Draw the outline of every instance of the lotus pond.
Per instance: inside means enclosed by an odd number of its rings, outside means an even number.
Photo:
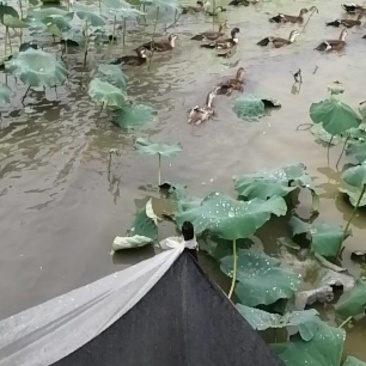
[[[272,0],[237,8],[215,1],[228,9],[214,18],[203,14],[180,15],[180,5],[171,1],[157,0],[144,4],[108,0],[99,2],[76,2],[44,4],[36,1],[11,1],[0,6],[0,68],[0,156],[1,178],[0,182],[1,280],[0,318],[6,317],[153,255],[153,245],[165,237],[173,235],[185,219],[193,222],[200,244],[200,263],[219,283],[237,305],[240,312],[273,346],[287,365],[363,365],[366,360],[364,347],[366,294],[364,241],[366,224],[364,187],[366,182],[364,110],[364,57],[366,50],[365,27],[349,29],[346,49],[337,53],[322,54],[313,50],[323,39],[338,38],[340,29],[325,27],[324,23],[346,15],[338,2]],[[200,126],[187,125],[187,111],[195,105],[202,105],[208,92],[218,83],[234,76],[239,65],[245,68],[244,95],[217,96],[214,101],[215,117]],[[240,27],[239,43],[231,57],[223,59],[216,57],[216,51],[202,49],[192,36],[213,27],[227,18],[230,27]],[[278,49],[257,47],[256,42],[268,35],[286,37],[297,25],[268,23],[268,17],[281,12],[296,15],[301,8],[318,7],[294,44]],[[179,36],[172,52],[157,54],[145,65],[120,67],[108,63],[117,57],[133,53],[134,48],[153,38],[166,38],[172,32]],[[264,111],[260,98],[278,99],[282,108]],[[256,107],[250,110],[263,113],[259,118],[243,118],[243,102]],[[292,75],[301,68],[302,84],[295,83]],[[140,248],[116,251],[122,247]],[[115,253],[110,255],[112,242]]]

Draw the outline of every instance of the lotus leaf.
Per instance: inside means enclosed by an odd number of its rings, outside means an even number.
[[[112,116],[112,122],[116,125],[123,129],[134,129],[139,127],[153,120],[156,114],[155,109],[148,105],[144,104],[137,104],[133,103],[135,104],[126,105],[121,109],[114,110]]]
[[[92,26],[95,27],[103,26],[107,23],[106,22],[104,18],[96,14],[95,8],[88,6],[82,5],[78,3],[79,4],[74,4],[74,8],[75,12],[79,18],[87,22]]]
[[[0,104],[3,103],[10,103],[11,101],[11,94],[12,92],[8,85],[4,84],[5,83],[0,82]]]
[[[309,224],[305,222],[294,216],[292,216],[289,223],[293,236],[304,233],[310,235],[311,239],[311,247],[312,251],[324,256],[336,256],[338,253],[344,239],[344,229],[340,226],[331,226],[324,223],[317,223]]]
[[[151,0],[151,3],[157,7],[168,8],[174,9],[178,9],[180,6],[178,0]],[[148,3],[146,0],[145,3]],[[143,1],[142,2],[143,4]]]
[[[234,100],[232,104],[232,108],[235,113],[240,119],[247,120],[256,120],[264,115],[265,107],[264,103],[262,102],[261,98],[252,95],[246,96],[240,96]]]
[[[144,138],[137,138],[135,142],[134,146],[138,152],[150,155],[154,155],[158,154],[162,156],[169,157],[179,154],[183,148],[180,143],[170,144],[160,143],[162,142],[155,143],[151,142]]]
[[[341,315],[345,317],[354,316],[358,315],[364,312],[366,307],[366,281],[360,279],[356,283],[352,290],[342,295],[335,307],[336,311]]]
[[[357,161],[359,163],[363,163],[366,159],[366,141],[353,141],[348,144],[346,151],[346,155],[354,157]]]
[[[19,15],[18,13],[13,7],[0,3],[0,22],[3,23],[5,14],[6,15],[10,15],[11,16],[19,19]]]
[[[21,20],[17,17],[8,14],[4,14],[3,17],[2,23],[6,26],[15,29],[28,28],[28,24],[27,24]]]
[[[287,210],[286,204],[282,197],[274,196],[267,200],[263,200],[256,198],[250,201],[244,202],[235,200],[228,196],[217,192],[213,192],[203,199],[199,206],[180,211],[176,213],[176,220],[179,227],[185,221],[191,221],[195,228],[196,233],[199,234],[206,230],[216,236],[224,239],[233,240],[241,238],[246,238],[254,234],[265,222],[269,220],[272,214],[279,216],[285,215]]]
[[[295,311],[291,313],[287,313],[284,315],[274,314],[258,309],[244,305],[238,304],[237,307],[239,311],[252,327],[256,330],[265,330],[269,328],[282,328],[292,326],[298,327],[299,333],[303,340],[308,341],[312,339],[318,328],[317,318],[318,312],[314,309],[299,311]]]
[[[273,349],[277,353],[287,366],[307,366],[311,365],[318,366],[338,366],[340,365],[345,337],[345,331],[340,328],[334,328],[319,320],[318,319],[319,326],[318,330],[310,341],[306,342],[302,340],[300,336],[296,335],[291,337],[291,341],[283,344],[272,344]]]
[[[362,188],[358,188],[348,185],[344,182],[341,181],[341,183],[339,187],[339,191],[348,195],[349,200],[352,205],[352,206],[356,207],[356,205],[362,192]],[[366,195],[363,195],[358,207],[362,207],[366,206]]]
[[[33,9],[29,11],[28,18],[32,18],[37,19],[42,22],[45,18],[59,16],[66,17],[66,19],[71,20],[73,16],[73,13],[59,8],[53,7],[45,7],[43,8],[39,8]]]
[[[31,41],[32,42],[25,42],[21,44],[20,44],[19,48],[19,52],[23,52],[29,49],[30,48],[37,49],[39,48],[37,44]]]
[[[105,81],[113,85],[114,85],[122,90],[125,90],[126,86],[126,75],[124,75],[119,65],[99,65],[97,71],[96,75],[100,80]]]
[[[75,46],[82,48],[86,47],[85,46],[86,39],[79,29],[71,28],[71,29],[67,31],[62,33],[61,36],[62,40],[68,42],[68,45]]]
[[[366,366],[366,362],[361,361],[358,359],[354,357],[350,356],[348,356],[344,363],[343,362],[342,366]]]
[[[89,89],[88,93],[92,100],[99,104],[105,105],[111,107],[115,107],[122,108],[125,103],[125,94],[118,88],[111,84],[107,82],[102,81],[96,78],[90,82]]]
[[[268,256],[263,253],[256,253],[249,250],[239,249],[237,256],[237,283],[235,291],[240,303],[250,306],[256,306],[262,304],[268,305],[273,303],[279,299],[292,297],[295,291],[299,288],[301,275],[293,272],[289,269],[280,267],[281,260]],[[221,266],[221,270],[230,277],[232,277],[233,271],[233,257],[232,255],[224,257],[220,260]]]
[[[311,133],[315,136],[321,141],[329,145],[338,145],[342,140],[341,136],[337,135],[333,135],[333,136],[324,129],[321,124],[313,124],[310,129]]]
[[[113,14],[114,15],[118,14],[124,17],[136,17],[140,15],[143,15],[144,13],[138,10],[133,8],[130,4],[122,0],[102,0],[102,3],[108,8],[109,12]]]
[[[23,52],[20,52],[16,58],[13,57],[10,61],[6,62],[6,69],[16,76],[24,83],[32,87],[41,87],[39,86],[52,87],[60,84],[67,78],[67,71],[58,60],[57,61],[54,55],[47,53],[40,49],[30,48]]]
[[[315,192],[314,186],[311,178],[306,171],[306,168],[303,164],[299,163],[286,166],[282,168],[272,170],[268,170],[246,175],[234,176],[234,186],[239,195],[249,199],[256,198],[266,199],[272,196],[277,195],[282,197],[299,187],[307,188],[310,189],[313,199],[313,211],[318,211],[318,197]]]
[[[148,216],[148,212],[149,208],[148,204],[142,208],[137,210],[133,223],[127,231],[127,237],[115,237],[112,247],[113,251],[141,247],[151,243],[157,240],[158,234],[158,229],[156,223],[154,219]]]
[[[70,31],[71,27],[68,17],[60,15],[51,15],[53,16],[48,16],[42,19],[42,22],[49,28],[52,26],[56,26],[60,33]],[[58,37],[58,34],[54,34],[57,35]]]
[[[343,133],[353,127],[358,127],[362,120],[358,114],[349,106],[338,99],[334,97],[330,97],[330,98],[323,101],[317,103],[313,103],[310,108],[310,117],[314,123],[322,123],[323,128],[332,135],[339,135]]]
[[[341,177],[342,179],[346,184],[351,186],[357,188],[363,187],[366,183],[366,162],[364,162],[364,163],[348,169],[344,171]]]

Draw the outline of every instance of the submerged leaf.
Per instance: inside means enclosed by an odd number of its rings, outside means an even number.
[[[182,225],[184,221],[191,221],[195,228],[195,233],[200,234],[206,230],[216,236],[224,239],[233,240],[241,238],[246,238],[254,234],[264,223],[270,219],[271,215],[282,216],[286,214],[287,208],[285,201],[281,197],[275,196],[267,200],[255,199],[245,202],[235,200],[228,196],[217,192],[213,192],[203,199],[200,205],[195,207],[189,207],[185,210],[176,213],[177,224]]]
[[[343,362],[342,366],[366,366],[366,362],[360,360],[354,357],[350,356],[348,356],[344,363]]]
[[[112,122],[116,125],[123,129],[134,129],[154,120],[156,114],[156,110],[152,107],[145,104],[137,104],[133,103],[131,104],[127,104],[121,109],[117,109],[113,110],[112,115]]]
[[[252,327],[256,330],[265,330],[269,328],[282,328],[292,326],[298,327],[300,335],[304,341],[308,341],[312,339],[318,328],[316,320],[318,313],[315,309],[300,311],[295,311],[291,313],[287,313],[284,315],[269,313],[265,311],[244,305],[238,304],[237,307],[239,311]]]
[[[269,305],[282,298],[291,298],[300,285],[300,281],[301,275],[293,272],[289,269],[280,267],[281,263],[280,260],[269,256],[263,253],[256,253],[249,250],[242,249],[237,252],[237,283],[235,291],[240,303],[250,306],[255,306],[261,304]],[[221,266],[221,270],[230,277],[232,277],[233,269],[233,255],[224,257],[220,260]]]
[[[12,92],[9,86],[1,82],[0,83],[0,104],[3,103],[10,103],[11,101],[11,94]]]
[[[310,117],[314,123],[322,123],[323,128],[332,135],[339,135],[343,133],[353,127],[358,127],[362,120],[358,114],[349,106],[338,99],[334,97],[330,97],[330,98],[323,101],[317,103],[313,103],[310,108]]]
[[[232,104],[232,108],[236,115],[240,118],[244,120],[256,120],[264,115],[265,106],[261,99],[257,97],[252,95],[246,96],[242,95],[235,99]]]
[[[170,144],[160,143],[162,142],[154,143],[149,141],[145,138],[137,138],[134,145],[135,149],[139,152],[149,155],[154,155],[159,154],[163,156],[168,157],[174,156],[180,153],[184,149],[180,143]]]
[[[67,71],[55,57],[53,54],[47,53],[40,49],[33,49],[32,47],[24,51],[19,53],[17,57],[13,57],[10,61],[6,62],[6,69],[16,76],[24,83],[32,87],[40,87],[38,86],[52,87],[60,84],[67,78]]]
[[[357,280],[356,284],[352,290],[342,295],[335,307],[336,311],[344,317],[355,316],[365,312],[366,304],[366,282],[363,280]]]
[[[125,96],[121,90],[113,85],[107,82],[102,81],[95,77],[90,83],[88,92],[89,96],[93,99],[93,101],[99,104],[103,104],[110,107],[117,107],[122,108],[125,103]]]
[[[318,366],[338,366],[340,365],[345,337],[345,331],[342,329],[332,327],[323,322],[318,319],[318,329],[311,340],[307,342],[303,341],[299,336],[292,337],[291,341],[283,344],[272,344],[271,346],[284,362],[286,366],[307,366],[311,365]]]

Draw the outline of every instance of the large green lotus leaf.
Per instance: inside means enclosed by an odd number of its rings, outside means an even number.
[[[125,94],[118,88],[111,84],[107,82],[102,81],[95,77],[90,83],[88,93],[92,100],[98,104],[103,104],[110,107],[115,107],[122,108],[125,103]]]
[[[4,17],[5,15],[9,15],[11,16],[19,19],[19,15],[17,11],[12,7],[4,4],[2,3],[0,3],[0,22],[3,23]]]
[[[61,39],[70,43],[71,40],[71,46],[76,46],[82,48],[84,48],[86,40],[85,37],[79,29],[75,28],[71,28],[71,29],[65,32],[62,32],[61,37]]]
[[[289,342],[282,344],[272,344],[271,346],[287,366],[338,366],[340,365],[345,337],[345,331],[340,328],[334,328],[319,320],[319,327],[313,338],[309,341],[305,342],[297,335]]]
[[[108,9],[111,14],[116,15],[116,14],[120,15],[124,17],[136,17],[140,15],[143,15],[144,13],[138,10],[133,8],[130,4],[122,0],[102,0],[102,2]]]
[[[301,275],[293,272],[289,269],[280,267],[281,261],[275,258],[268,256],[263,253],[256,253],[249,250],[240,249],[237,255],[237,282],[235,291],[240,303],[250,306],[256,306],[262,304],[268,305],[273,303],[279,299],[292,297],[294,292],[298,290],[300,283]],[[233,274],[233,256],[231,255],[221,259],[221,270],[231,278]]]
[[[149,155],[154,155],[159,154],[163,156],[168,157],[174,156],[180,153],[184,149],[180,143],[168,144],[163,143],[159,142],[155,143],[151,142],[145,138],[137,138],[134,144],[135,149],[139,152]]]
[[[341,177],[341,178],[346,184],[351,186],[357,188],[363,187],[366,183],[366,162],[363,163],[354,167],[352,167],[344,171]]]
[[[292,216],[289,223],[293,236],[304,233],[310,234],[311,238],[311,250],[323,256],[336,256],[338,253],[343,241],[344,231],[341,226],[332,226],[321,222],[309,224],[305,222],[294,216]]]
[[[53,16],[49,16],[42,19],[42,21],[49,29],[52,25],[55,26],[59,29],[60,33],[69,31],[72,28],[70,24],[70,20],[66,17],[61,15],[51,15]]]
[[[358,359],[354,357],[350,356],[348,356],[344,363],[343,362],[342,366],[366,366],[366,362],[361,361]]]
[[[354,157],[357,161],[359,163],[363,163],[366,159],[366,141],[353,141],[348,144],[346,151],[346,155],[349,156]]]
[[[18,18],[8,14],[4,14],[2,23],[6,26],[15,29],[21,29],[28,28],[28,24],[27,24]]]
[[[67,71],[55,57],[53,54],[47,53],[40,49],[30,48],[23,52],[20,52],[16,58],[12,58],[10,61],[6,62],[6,69],[16,76],[24,83],[32,87],[40,87],[38,86],[52,87],[61,84],[67,78]]]
[[[351,204],[355,207],[362,192],[362,188],[360,187],[354,187],[346,184],[346,183],[342,181],[341,180],[339,188],[338,186],[339,191],[348,195],[349,200]],[[366,194],[364,194],[358,207],[362,207],[366,206]]]
[[[334,97],[330,97],[330,98],[323,101],[317,103],[313,103],[310,108],[310,117],[314,123],[322,123],[323,128],[332,135],[339,135],[343,133],[353,127],[358,127],[362,120],[358,114],[349,106],[338,99]]]
[[[257,120],[264,115],[265,107],[264,103],[259,97],[251,95],[244,95],[238,97],[233,101],[232,105],[232,109],[238,118],[249,121],[253,120]]]
[[[266,199],[275,195],[283,197],[298,187],[308,188],[311,192],[313,198],[312,211],[318,211],[318,197],[315,191],[313,183],[311,178],[306,171],[306,168],[303,164],[299,163],[286,166],[278,169],[261,171],[256,173],[238,176],[234,176],[234,186],[239,195],[248,199],[257,198]]]
[[[11,101],[11,94],[12,92],[9,86],[1,82],[0,83],[0,103],[10,103]]]
[[[96,77],[103,81],[106,81],[111,84],[114,85],[122,90],[126,90],[126,76],[118,65],[99,65],[96,73]]]
[[[116,125],[123,129],[127,129],[128,130],[138,128],[154,120],[156,114],[156,110],[152,107],[148,105],[139,103],[134,103],[132,104],[126,105],[121,109],[113,110],[112,115],[112,122]]]
[[[287,313],[284,315],[270,313],[265,311],[244,305],[238,303],[237,307],[239,311],[253,328],[253,329],[261,331],[270,328],[282,328],[290,326],[298,327],[299,333],[303,340],[308,341],[312,339],[318,328],[318,325],[316,321],[318,313],[315,309],[311,309],[302,311],[295,311],[291,313]],[[311,333],[308,329],[312,329]]]
[[[364,312],[366,307],[366,282],[362,280],[358,280],[353,288],[353,289],[342,295],[335,307],[336,311],[341,315],[345,317],[354,316],[358,315]]]
[[[196,233],[199,234],[206,230],[216,236],[224,239],[233,240],[241,238],[246,238],[254,234],[264,223],[270,219],[271,215],[282,216],[286,214],[287,208],[285,201],[280,196],[274,196],[267,200],[263,200],[256,198],[252,200],[244,202],[235,200],[228,196],[217,192],[213,192],[203,199],[200,206],[185,210],[176,214],[176,220],[178,225],[182,225],[184,221],[191,221],[195,228]]]
[[[158,237],[158,228],[156,224],[156,220],[153,219],[149,213],[148,209],[149,205],[148,204],[142,208],[137,210],[134,220],[131,226],[127,231],[125,237],[116,237],[112,245],[112,251],[141,247],[150,244],[155,241]]]
[[[97,27],[103,26],[107,23],[106,22],[104,18],[96,14],[95,8],[82,5],[78,3],[74,3],[74,8],[75,12],[79,18],[89,23],[90,26]]]

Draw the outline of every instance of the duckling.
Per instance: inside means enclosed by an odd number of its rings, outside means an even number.
[[[278,37],[267,37],[258,42],[257,45],[262,46],[266,46],[270,43],[272,42],[272,43],[275,48],[279,48],[283,46],[292,44],[295,40],[300,34],[299,30],[294,30],[290,32],[288,39],[286,39]]]
[[[347,28],[352,28],[352,27],[361,25],[361,20],[363,16],[363,11],[361,11],[357,17],[355,21],[355,19],[338,19],[334,21],[326,23],[326,27],[327,26],[339,27],[341,25],[342,25]]]
[[[273,17],[269,19],[270,22],[275,23],[288,23],[286,22],[295,23],[303,23],[304,19],[304,15],[309,12],[309,10],[305,8],[302,8],[300,11],[298,16],[288,15],[281,13],[280,13],[276,16]]]
[[[135,48],[135,53],[136,51],[137,55],[128,55],[120,57],[110,63],[110,64],[119,65],[132,65],[139,66],[147,62],[147,49],[144,47],[140,47],[136,49]]]
[[[329,51],[337,51],[343,49],[346,44],[345,39],[348,33],[346,28],[344,29],[343,29],[340,35],[338,40],[330,40],[324,41],[318,45],[315,49],[315,50],[328,52]]]
[[[258,0],[233,0],[227,5],[232,6],[241,6],[241,5],[245,6],[249,6],[251,4],[255,5],[256,4],[260,1]]]
[[[174,34],[170,34],[168,38],[168,40],[164,40],[158,41],[153,40],[149,42],[144,43],[141,47],[145,47],[147,50],[157,52],[164,52],[172,50],[175,46],[175,42],[178,37],[178,35]]]
[[[216,90],[210,92],[207,96],[205,105],[201,107],[197,105],[189,111],[188,123],[192,125],[192,123],[197,126],[201,124],[203,122],[208,120],[213,116],[214,112],[212,108],[212,104],[213,100],[217,94],[216,93],[216,92],[218,88],[214,89]]]
[[[235,78],[232,78],[223,83],[219,84],[217,89],[216,94],[221,94],[229,96],[231,95],[233,90],[235,90],[242,91],[244,82],[243,79],[244,68],[240,67],[237,71]]]
[[[209,16],[216,17],[218,16],[220,12],[226,12],[227,10],[227,9],[221,6],[216,6],[218,7],[214,8],[212,12],[211,11],[207,11],[206,14]]]
[[[205,12],[210,4],[208,0],[204,0],[204,1],[199,0],[196,2],[197,6],[187,6],[182,8],[182,14],[193,13]]]
[[[203,32],[192,37],[191,40],[196,40],[201,41],[205,39],[206,40],[214,41],[221,37],[225,35],[226,34],[222,31],[227,28],[228,28],[227,21],[225,21],[219,25],[219,27],[218,31],[210,30]]]
[[[202,44],[200,47],[204,48],[215,49],[227,49],[235,47],[238,43],[238,34],[240,31],[240,29],[236,27],[232,29],[230,38],[223,39],[219,39],[214,42],[206,44]]]
[[[366,10],[363,6],[352,3],[353,4],[342,4],[341,6],[347,13],[351,14],[355,14],[357,10],[358,11],[362,11]]]

